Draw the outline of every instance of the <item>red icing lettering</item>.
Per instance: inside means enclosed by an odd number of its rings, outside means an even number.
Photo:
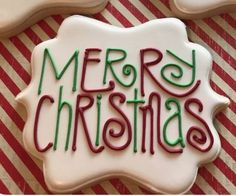
[[[95,89],[86,89],[84,82],[85,83],[86,68],[89,62],[94,62],[99,63],[100,61],[100,59],[98,58],[90,58],[89,56],[91,51],[92,52],[101,52],[102,50],[98,48],[87,48],[85,51],[84,59],[83,64],[81,80],[81,89],[85,92],[102,92],[111,91],[115,88],[115,84],[114,81],[109,81],[109,87],[105,88]]]
[[[199,116],[191,110],[190,105],[192,104],[196,104],[198,107],[198,112],[202,112],[203,110],[203,106],[200,100],[195,98],[190,98],[185,102],[185,106],[184,104],[185,109],[189,114],[195,118],[205,126],[207,134],[209,135],[210,142],[207,147],[203,148],[196,144],[197,143],[202,145],[206,143],[207,139],[206,133],[205,132],[202,128],[195,126],[190,127],[187,133],[187,142],[192,146],[198,150],[202,152],[206,152],[210,150],[212,147],[214,140],[214,139],[209,127],[205,121]],[[194,134],[194,132],[196,132],[199,134]]]
[[[143,124],[142,129],[142,149],[141,149],[144,154],[146,151],[145,142],[146,144],[146,130],[147,112],[151,113],[150,114],[150,153],[153,154],[154,154],[153,139],[153,110],[151,106],[149,105],[146,106],[138,108],[142,111],[143,114],[142,119]]]
[[[40,147],[38,141],[38,134],[37,136],[38,130],[38,125],[39,117],[42,105],[43,105],[44,101],[48,100],[52,103],[54,103],[54,99],[51,96],[45,95],[41,97],[38,104],[35,117],[34,126],[34,143],[36,148],[38,152],[45,152],[50,149],[53,145],[52,141],[51,143],[50,141],[47,146],[43,148]]]
[[[197,81],[193,88],[192,88],[188,91],[182,94],[179,94],[172,92],[163,86],[156,78],[151,72],[149,69],[149,66],[157,65],[162,59],[163,58],[163,54],[157,49],[153,48],[148,48],[144,49],[141,49],[140,52],[141,69],[140,74],[140,82],[141,92],[142,96],[145,96],[144,81],[144,72],[146,71],[151,78],[162,90],[171,95],[177,97],[185,97],[189,95],[195,91],[197,89],[201,82],[200,80]],[[157,58],[154,60],[149,62],[145,62],[145,54],[150,52],[154,52],[157,54]]]
[[[132,133],[131,126],[129,120],[124,113],[120,108],[120,106],[119,106],[114,103],[114,99],[117,97],[118,98],[120,103],[124,103],[126,99],[125,95],[121,93],[111,93],[109,97],[109,101],[112,107],[122,116],[123,120],[116,118],[111,118],[108,120],[106,122],[103,129],[103,139],[105,144],[110,148],[117,151],[123,150],[127,147],[128,147],[132,139]],[[111,144],[111,143],[107,137],[107,134],[108,130],[109,130],[109,135],[116,138],[121,137],[125,132],[126,129],[127,131],[127,140],[124,145],[118,147]],[[115,123],[119,125],[120,127],[120,131],[117,133],[112,129],[108,129],[109,123]],[[124,127],[128,126],[127,127],[127,128]]]
[[[92,152],[97,153],[102,152],[104,148],[104,146],[99,146],[101,147],[95,148],[92,144],[91,139],[89,133],[86,122],[84,115],[84,112],[88,109],[92,107],[94,102],[94,98],[90,95],[80,95],[80,93],[77,97],[76,110],[75,114],[74,131],[73,139],[72,150],[75,151],[76,151],[77,137],[78,128],[78,124],[79,116],[80,116],[84,130],[85,134],[89,147]],[[86,99],[90,102],[85,106],[81,106],[81,103],[80,103],[82,99]]]

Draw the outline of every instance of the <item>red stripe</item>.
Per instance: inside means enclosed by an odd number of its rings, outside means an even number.
[[[160,0],[169,10],[171,13],[170,4],[166,1],[168,0]]]
[[[60,15],[53,15],[52,17],[60,26],[63,21],[65,19]]]
[[[219,86],[218,88],[218,85],[211,80],[210,79],[210,84],[213,90],[219,94],[229,98],[230,99],[230,103],[228,107],[236,114],[236,103],[231,99],[230,98]]]
[[[207,34],[200,28],[202,27],[197,26],[193,21],[187,20],[186,21],[186,22],[189,28],[194,32],[209,46],[220,56],[230,65],[232,66],[232,68],[236,69],[236,60],[231,56],[217,43]]]
[[[131,2],[131,1],[124,0],[120,0],[120,1],[124,6],[125,7],[138,19],[141,23],[147,22],[149,20],[143,15],[144,14],[140,12]]]
[[[0,193],[3,194],[11,194],[7,187],[5,185],[2,181],[1,179],[0,181]]]
[[[202,176],[211,187],[219,194],[229,194],[229,193],[222,184],[220,184],[216,178],[204,167],[200,168],[198,173]]]
[[[117,178],[114,178],[109,180],[111,184],[115,187],[120,194],[131,194],[127,187]]]
[[[141,3],[148,9],[158,18],[164,18],[165,17],[164,14],[157,9],[156,10],[156,6],[152,4],[149,0],[140,0]]]
[[[14,96],[16,96],[20,91],[19,87],[15,84],[9,76],[2,68],[1,66],[0,68],[0,78],[9,90],[11,91]]]
[[[50,38],[54,38],[56,36],[56,32],[43,20],[42,20],[37,23]]]
[[[235,49],[236,49],[236,40],[225,30],[227,29],[224,29],[219,25],[211,18],[207,18],[203,20],[206,24],[210,27],[219,35]]]
[[[22,131],[25,123],[23,119],[21,117],[15,110],[8,102],[5,97],[1,94],[0,95],[0,102],[1,100],[0,104],[5,112],[7,113],[10,118],[14,121],[18,128]]]
[[[148,4],[147,1],[145,4],[145,0],[141,0],[142,3],[148,8],[147,6],[150,6],[152,9],[149,10],[158,18],[162,18],[167,17],[163,14],[164,13],[160,11],[162,10],[160,10],[149,0],[148,0]],[[161,0],[164,5],[166,5],[165,0]]]
[[[233,27],[233,29],[236,29],[236,21],[231,15],[227,14],[222,14],[221,16],[227,23]]]
[[[223,160],[219,158],[217,158],[214,162],[214,163],[221,171],[234,185],[236,188],[236,175]]]
[[[222,113],[219,113],[216,117],[228,130],[229,131],[236,137],[236,126],[233,122],[229,120],[227,116]]]
[[[147,195],[151,195],[156,194],[144,188],[140,187],[139,187],[142,192]]]
[[[31,52],[29,50],[22,42],[19,38],[15,36],[15,37],[10,38],[11,41],[16,47],[23,55],[28,61],[29,62],[30,62],[31,56]]]
[[[220,137],[220,138],[222,146],[227,153],[236,161],[236,156],[235,149],[224,137],[220,134],[219,133]]]
[[[3,149],[0,149],[0,153],[1,163],[2,165],[11,177],[12,179],[24,194],[34,194],[34,192],[27,182],[25,180],[12,163],[7,157],[2,150]]]
[[[107,194],[107,193],[100,184],[97,184],[91,187],[91,189],[97,194],[104,194],[102,195],[106,194]]]
[[[220,136],[222,145],[222,149],[223,147],[225,151],[236,161],[236,157],[235,148],[222,136],[220,132],[218,132]],[[211,82],[210,80],[211,86],[216,92],[225,96],[227,96],[212,80]],[[228,123],[225,123],[224,120],[220,120],[220,121],[223,125],[223,122],[225,127],[226,126],[227,131],[231,131],[231,130],[235,132],[235,130],[232,130]],[[236,105],[231,99],[231,102],[229,106],[230,108],[235,110],[236,106]],[[219,117],[217,116],[222,115],[222,113],[220,113],[216,115],[217,120]]]
[[[93,17],[98,20],[103,22],[106,23],[110,24],[108,21],[102,14],[98,13],[99,14],[94,14]]]
[[[4,137],[7,142],[15,152],[22,161],[32,174],[38,181],[45,190],[47,192],[49,192],[47,187],[44,181],[43,174],[41,170],[32,159],[28,154],[23,148],[21,144],[17,141],[10,131],[4,124],[0,119],[0,127],[2,127],[0,131],[1,134],[5,136]]]
[[[195,183],[194,183],[190,190],[192,193],[192,194],[197,195],[201,195],[205,194],[203,190]]]
[[[113,6],[109,1],[106,7],[106,8],[112,15],[116,17],[121,24],[125,27],[131,27],[133,26],[132,23],[131,24],[129,20],[127,20],[127,18],[122,15],[119,10],[117,10],[115,6]]]
[[[37,45],[42,42],[42,41],[36,33],[30,28],[26,29],[24,32],[28,37],[29,38],[30,38],[32,42],[36,45]]]
[[[27,71],[25,70],[15,58],[7,49],[2,43],[1,41],[0,43],[0,52],[1,54],[10,65],[23,80],[26,84],[29,84],[31,78]]]
[[[223,80],[235,91],[236,91],[236,81],[233,79],[232,78],[229,74],[222,69],[222,67],[220,67],[214,60],[213,62],[213,66],[212,68],[215,73]]]

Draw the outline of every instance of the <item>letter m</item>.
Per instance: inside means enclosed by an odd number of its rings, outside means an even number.
[[[79,51],[77,50],[75,51],[66,64],[62,69],[63,70],[59,71],[57,66],[53,58],[52,57],[48,48],[45,48],[43,56],[43,60],[41,72],[40,80],[38,88],[38,95],[40,95],[42,90],[43,81],[45,72],[45,67],[47,63],[47,58],[49,61],[49,62],[53,69],[55,77],[59,81],[69,66],[72,62],[74,59],[74,68],[73,83],[72,90],[75,91],[76,91],[77,87],[77,80],[78,62],[78,57]]]

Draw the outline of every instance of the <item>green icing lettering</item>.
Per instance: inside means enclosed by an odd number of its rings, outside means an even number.
[[[138,99],[137,94],[138,96],[138,90],[136,87],[134,90],[134,99],[132,100],[127,100],[127,103],[130,104],[134,104],[134,119],[133,126],[134,132],[133,130],[134,138],[134,144],[133,149],[136,154],[137,151],[137,122],[138,104],[140,104],[141,102],[141,104],[145,103],[145,100],[142,100]]]
[[[171,110],[171,104],[175,105],[176,109],[176,112],[172,115],[165,121],[163,129],[164,141],[170,146],[177,146],[175,145],[179,144],[183,147],[185,147],[182,131],[182,117],[181,108],[179,103],[177,99],[173,98],[170,98],[166,100],[165,105],[166,109]],[[167,132],[167,127],[171,121],[175,119],[176,117],[178,120],[178,132],[179,136],[178,137],[175,141],[171,141],[168,139]]]
[[[183,77],[184,73],[183,74],[183,69],[180,65],[172,63],[164,65],[161,69],[161,75],[164,80],[171,84],[175,86],[182,87],[187,87],[191,86],[194,82],[195,81],[196,69],[196,65],[195,50],[192,50],[192,62],[190,63],[186,61],[179,57],[175,54],[169,50],[166,50],[168,54],[176,59],[185,65],[186,65],[192,69],[191,79],[188,83],[184,84],[180,84],[175,81],[176,79],[180,79]],[[170,79],[165,75],[166,71],[168,68],[172,68],[177,70],[177,73],[171,72],[171,77],[174,79]]]
[[[45,48],[43,57],[43,61],[41,73],[40,80],[38,88],[38,95],[40,95],[42,90],[42,85],[45,71],[45,67],[47,63],[47,59],[49,60],[54,72],[55,76],[57,80],[60,80],[63,75],[69,66],[72,62],[74,59],[74,67],[73,84],[72,91],[76,91],[77,87],[77,81],[78,63],[78,56],[79,52],[77,49],[74,53],[70,58],[64,67],[61,72],[59,71],[55,62],[50,53],[49,49],[47,48]]]
[[[95,145],[98,146],[99,146],[100,129],[101,119],[101,103],[102,95],[100,94],[98,95],[97,96],[97,130],[96,137],[96,141]]]
[[[68,113],[69,117],[68,122],[67,134],[65,147],[65,151],[67,151],[68,150],[70,135],[71,130],[72,116],[73,111],[72,108],[71,104],[65,101],[62,101],[63,86],[60,86],[59,97],[58,105],[57,116],[56,126],[54,142],[53,150],[55,151],[57,148],[58,136],[59,130],[60,118],[61,112],[63,108],[63,107],[67,107],[68,109]]]
[[[118,82],[122,85],[126,87],[131,87],[135,82],[137,77],[137,73],[136,69],[133,65],[129,64],[125,64],[122,69],[122,73],[126,76],[130,76],[132,72],[133,73],[133,77],[130,83],[126,83],[121,80],[117,75],[114,70],[113,65],[114,64],[118,62],[123,61],[127,56],[127,52],[121,49],[114,49],[108,48],[106,52],[105,69],[104,71],[103,84],[106,84],[107,74],[108,69],[110,68],[111,72],[113,76],[116,80]],[[120,53],[121,55],[121,57],[113,60],[109,59],[110,55],[111,52]]]

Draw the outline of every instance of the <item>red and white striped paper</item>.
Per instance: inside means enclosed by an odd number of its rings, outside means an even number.
[[[22,142],[22,132],[26,117],[26,112],[22,105],[18,104],[14,99],[17,94],[29,84],[31,78],[30,73],[30,61],[31,53],[35,45],[54,37],[61,23],[66,16],[57,15],[49,17],[24,31],[23,33],[9,39],[1,39],[0,42],[0,107],[0,130],[1,134],[0,139],[0,159],[1,163],[0,168],[0,193],[5,193],[16,194],[20,193],[31,194],[37,193],[38,194],[49,193],[44,181],[41,162],[27,153],[24,148]],[[236,194],[236,107],[236,14],[222,14],[222,15],[200,20],[185,20],[190,40],[203,45],[212,53],[214,60],[213,67],[213,71],[211,75],[211,87],[218,93],[230,98],[231,103],[227,109],[216,116],[215,122],[221,139],[222,149],[219,157],[212,163],[200,168],[196,181],[189,193],[196,194]],[[104,11],[93,16],[94,18],[117,26],[128,27],[138,25],[152,19],[174,16],[169,9],[168,0],[111,0]],[[77,193],[84,194],[144,194],[151,193],[130,180],[123,178],[114,178],[82,190]]]

